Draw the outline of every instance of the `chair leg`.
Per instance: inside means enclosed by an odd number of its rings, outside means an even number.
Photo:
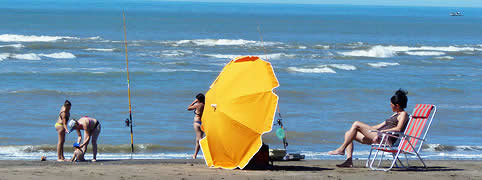
[[[377,157],[380,150],[377,150],[375,153],[374,157],[373,158],[370,163],[370,167],[369,165],[370,169],[375,170],[377,170],[377,168],[373,167],[373,164]]]
[[[396,164],[396,162],[400,153],[400,151],[398,151],[395,156],[390,167],[386,170],[384,171],[387,171],[393,168],[394,164]]]
[[[371,149],[370,147],[370,152],[368,157],[366,163],[365,167],[369,167],[369,163],[371,155],[373,150],[373,145]]]
[[[405,167],[405,166],[399,158],[398,157],[396,158],[399,163],[400,163],[401,167]]]
[[[419,153],[415,152],[420,161],[423,163],[425,169],[426,167],[427,169],[427,167],[425,163],[421,157],[420,157]]]

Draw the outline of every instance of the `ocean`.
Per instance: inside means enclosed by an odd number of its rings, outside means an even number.
[[[258,56],[272,64],[280,84],[276,91],[279,96],[279,107],[287,130],[288,152],[305,154],[307,159],[343,159],[343,156],[330,156],[326,153],[342,144],[344,133],[354,121],[361,121],[372,125],[380,123],[392,114],[389,99],[400,87],[409,91],[407,112],[411,112],[416,104],[434,104],[439,107],[421,154],[428,159],[457,159],[482,160],[482,134],[481,130],[482,95],[482,8],[476,8],[368,6],[210,3],[138,1],[102,2],[8,1],[1,0],[0,15],[2,22],[0,28],[0,123],[0,160],[13,159],[35,160],[44,155],[51,159],[56,159],[57,134],[54,127],[61,106],[66,99],[72,102],[71,118],[78,118],[85,115],[98,119],[102,123],[98,159],[130,159],[130,132],[123,122],[129,115],[122,12],[126,13],[127,37],[134,129],[135,159],[189,158],[194,149],[193,113],[186,110],[196,94],[206,92],[225,64],[235,57],[245,55]],[[263,140],[272,148],[282,148],[282,143],[274,133],[278,126],[273,126],[273,132],[264,135]],[[365,159],[369,151],[369,146],[355,144],[354,158]],[[76,133],[66,136],[65,155],[68,159],[72,154],[71,145],[76,139]],[[453,17],[448,13],[459,10],[465,16]]]

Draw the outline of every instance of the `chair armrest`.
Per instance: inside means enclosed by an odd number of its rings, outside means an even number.
[[[398,138],[398,136],[393,136],[396,135],[403,135],[403,133],[396,131],[387,131],[383,132],[376,130],[370,130],[370,132],[375,132],[388,135],[388,136]]]
[[[401,133],[400,134],[400,135],[406,137],[410,138],[414,138],[422,141],[426,141],[427,140],[423,139],[411,136]]]

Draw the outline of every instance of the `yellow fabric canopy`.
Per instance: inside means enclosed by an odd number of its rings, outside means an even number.
[[[278,97],[272,90],[280,85],[279,84],[270,63],[253,56],[243,56],[231,60],[223,69],[206,94],[205,106],[202,118],[202,128],[206,135],[200,142],[206,163],[209,167],[219,167],[229,169],[233,169],[237,167],[243,169],[262,146],[262,142],[261,135],[271,131],[278,101]]]

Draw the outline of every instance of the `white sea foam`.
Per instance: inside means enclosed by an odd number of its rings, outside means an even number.
[[[452,60],[455,58],[451,56],[440,56],[438,57],[434,57],[434,59],[443,60]]]
[[[245,45],[260,46],[268,46],[280,44],[282,43],[274,42],[264,42],[262,43],[258,41],[247,40],[241,39],[196,39],[194,40],[186,40],[172,41],[162,42],[165,43],[174,43],[174,45],[194,44],[198,46],[241,46]]]
[[[84,50],[91,51],[97,51],[110,52],[114,51],[114,49],[100,48],[88,48]]]
[[[326,66],[319,66],[321,67],[311,68],[306,68],[288,67],[287,70],[290,71],[294,72],[309,73],[337,73],[334,70]]]
[[[313,47],[317,48],[322,49],[328,49],[331,47],[328,45],[316,45]]]
[[[201,46],[218,46],[237,45],[241,45],[254,44],[257,42],[255,41],[239,39],[235,40],[231,39],[198,39],[196,40],[181,40],[177,42],[177,44],[181,44],[192,43]]]
[[[252,56],[256,56],[262,58],[260,59],[268,60],[279,59],[283,57],[292,58],[296,56],[294,54],[276,53],[272,53],[274,54],[258,55],[250,55]],[[232,59],[241,56],[245,56],[247,55],[242,55],[224,54],[205,54],[205,56],[218,58],[223,59]]]
[[[10,47],[17,48],[17,49],[25,47],[24,45],[20,44],[10,44],[8,45],[0,45],[0,47]]]
[[[376,68],[384,67],[389,66],[395,66],[400,65],[399,63],[395,63],[383,62],[378,62],[376,63],[366,63],[369,65]]]
[[[9,58],[10,54],[8,53],[0,53],[0,61],[2,61],[8,58]]]
[[[232,59],[239,56],[243,56],[241,55],[225,54],[205,54],[205,56],[217,58],[222,59]]]
[[[60,52],[60,53],[44,54],[39,54],[39,56],[50,57],[48,58],[63,59],[69,59],[76,58],[76,56],[71,53],[65,52]]]
[[[191,69],[157,69],[159,70],[155,70],[155,72],[215,72],[217,71],[207,70]]]
[[[42,156],[46,156],[48,160],[55,160],[57,157],[55,149],[49,150],[45,150],[39,147],[48,145],[25,145],[21,146],[0,146],[0,160],[37,160]],[[99,159],[103,159],[107,160],[112,159],[131,159],[131,155],[133,159],[186,159],[191,156],[187,153],[139,153],[135,154],[125,153],[106,153],[98,152],[97,157]],[[92,159],[92,154],[90,153],[85,155],[85,159]],[[65,152],[65,156],[70,157],[72,156],[72,152]],[[203,158],[203,156],[201,155],[197,157]]]
[[[27,53],[29,54],[10,54],[10,57],[16,59],[31,60],[41,60],[40,56],[36,54],[32,53]]]
[[[78,39],[80,38],[65,36],[41,36],[29,35],[31,36],[25,35],[7,34],[4,34],[0,35],[0,42],[47,42],[60,40],[67,39]]]
[[[404,52],[409,55],[424,56],[440,56],[445,54],[444,52],[432,51],[413,51],[415,52],[408,51],[410,52]]]
[[[182,56],[186,56],[187,54],[191,54],[194,52],[190,50],[164,50],[161,52],[161,56],[172,57]]]
[[[478,48],[470,47],[445,46],[433,47],[435,46],[422,46],[418,47],[400,46],[391,46],[393,45],[388,46],[376,45],[367,50],[357,50],[346,52],[338,52],[344,56],[365,57],[386,58],[395,56],[399,52],[404,52],[409,55],[426,56],[435,56],[444,55],[444,52],[469,52],[478,51]]]
[[[299,49],[307,49],[307,47],[305,46],[298,46]]]
[[[339,69],[344,70],[356,70],[357,68],[355,66],[346,64],[329,64],[328,66]]]
[[[9,58],[13,59],[30,60],[41,60],[41,56],[46,57],[58,59],[69,59],[77,57],[71,53],[65,52],[59,52],[61,53],[43,54],[37,54],[33,53],[21,54],[3,53],[0,54],[0,60],[4,60]]]
[[[90,37],[86,39],[93,40],[99,40],[103,39],[99,36],[94,36],[96,37]]]
[[[397,51],[387,48],[383,46],[377,45],[368,50],[358,50],[347,52],[341,52],[339,53],[345,56],[366,57],[368,57],[383,58],[392,57],[396,55]]]

